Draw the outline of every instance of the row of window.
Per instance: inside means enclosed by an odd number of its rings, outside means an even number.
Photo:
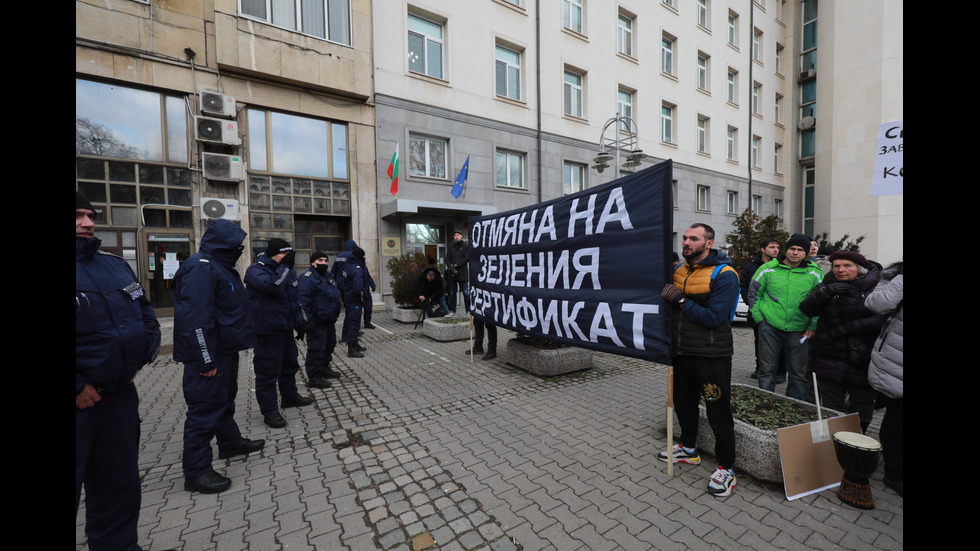
[[[414,14],[408,14],[409,71],[444,79],[444,28],[442,24]],[[497,43],[495,47],[495,92],[498,97],[522,101],[522,51],[507,44]],[[563,73],[563,114],[569,117],[586,120],[586,72],[566,64]],[[617,115],[635,118],[636,90],[620,87],[617,92]],[[677,38],[665,34],[662,43],[662,71],[670,76],[676,73],[674,53]],[[697,57],[697,88],[710,94],[710,55],[699,51]],[[665,104],[661,108],[661,141],[676,144],[673,128],[673,112],[676,106]],[[624,53],[632,53],[632,19],[621,15],[619,23],[619,43]],[[726,84],[727,101],[733,105],[738,106],[739,73],[736,69],[728,68]],[[763,85],[754,81],[751,88],[750,107],[754,115],[763,116]],[[581,2],[565,1],[564,13],[573,24],[581,14]],[[781,119],[782,96],[776,93],[773,97],[772,111],[777,125]],[[699,139],[699,152],[707,153],[707,142]],[[781,58],[781,48],[777,46],[777,71]],[[729,159],[736,160],[734,152],[730,152]],[[419,156],[427,153],[418,151]]]
[[[239,0],[239,14],[269,24],[344,45],[351,46],[351,9],[350,0]]]
[[[562,0],[562,23],[564,28],[579,34],[586,34],[585,9],[585,0]],[[632,57],[634,50],[634,44],[633,39],[636,15],[620,8],[617,25],[617,46],[619,53]],[[712,9],[711,0],[697,0],[697,22],[698,26],[710,32],[712,25]],[[737,48],[740,29],[739,15],[737,11],[729,9],[727,16],[727,39],[729,44]],[[762,61],[762,31],[753,28],[752,55],[758,61]],[[779,11],[776,16],[778,21],[782,19],[782,10],[785,0],[777,0],[776,4]],[[676,11],[676,0],[661,0],[664,5]],[[755,0],[756,4],[764,9],[764,2],[760,0]]]
[[[696,209],[700,212],[711,212],[711,190],[710,186],[702,185],[697,185],[697,202]],[[726,205],[725,212],[729,215],[740,215],[744,210],[740,204],[738,191],[728,190],[726,193]],[[776,198],[773,204],[773,213],[780,219],[784,217],[783,200]],[[756,195],[752,195],[752,210],[757,213],[761,212],[762,196]]]
[[[696,124],[696,147],[698,152],[704,154],[710,154],[709,143],[711,122],[709,118],[699,115]],[[739,154],[739,131],[737,127],[727,126],[726,131],[725,150],[726,160],[733,162],[738,162]],[[762,138],[753,134],[750,144],[750,157],[749,161],[751,168],[763,169],[761,157]],[[782,145],[777,143],[772,146],[772,172],[781,174],[781,165]],[[670,127],[672,120],[667,117],[672,113],[672,109],[665,106],[664,111],[665,126]]]
[[[453,175],[448,163],[449,140],[442,138],[412,134],[409,139],[409,149],[408,166],[409,176],[447,180]],[[518,189],[527,189],[526,173],[527,155],[523,152],[498,149],[494,155],[494,173],[496,186],[503,188]],[[563,189],[565,194],[574,193],[585,189],[586,164],[566,161],[563,167]]]
[[[107,83],[76,79],[76,177],[78,188],[96,205],[106,204],[97,223],[106,225],[190,228],[193,220],[192,171],[188,167],[190,148],[198,144],[189,141],[187,103],[183,97]],[[243,114],[244,131],[248,138],[247,154],[241,155],[248,161],[249,201],[253,229],[290,229],[293,223],[292,213],[349,217],[351,211],[347,124],[250,107]]]

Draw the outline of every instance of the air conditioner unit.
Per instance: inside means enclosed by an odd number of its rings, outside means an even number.
[[[241,141],[238,131],[238,126],[236,121],[223,119],[195,116],[195,136],[198,141],[201,141],[231,145],[240,145]]]
[[[204,152],[202,155],[202,164],[204,176],[209,180],[232,181],[243,181],[245,178],[245,166],[241,157],[236,155],[231,155],[217,154]]]
[[[201,220],[225,219],[239,221],[241,218],[239,201],[235,199],[201,197]]]
[[[205,115],[221,117],[235,117],[237,112],[235,97],[225,95],[220,92],[212,90],[203,89],[199,91],[199,98],[200,112]]]

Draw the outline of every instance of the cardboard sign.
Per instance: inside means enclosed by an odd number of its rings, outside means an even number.
[[[859,417],[855,413],[785,428],[776,429],[785,491],[788,501],[840,485],[844,472],[837,460],[832,437],[834,433],[841,431],[861,433]]]

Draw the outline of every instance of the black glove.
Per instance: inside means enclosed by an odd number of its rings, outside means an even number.
[[[297,328],[296,331],[296,335],[295,339],[298,341],[303,341],[306,333],[303,328]]]
[[[300,329],[303,333],[309,333],[313,330],[315,326],[315,322],[312,320],[304,322],[301,326]]]
[[[280,264],[287,266],[292,267],[294,266],[295,258],[295,251],[289,251],[281,260]]]
[[[664,286],[661,295],[665,300],[675,305],[680,304],[680,301],[685,298],[684,293],[678,288],[672,284],[668,284]]]
[[[848,296],[856,294],[855,288],[851,285],[847,283],[838,282],[836,283],[831,283],[826,285],[826,290],[830,296]]]

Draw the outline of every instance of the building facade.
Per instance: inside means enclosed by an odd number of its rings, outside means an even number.
[[[381,242],[401,245],[390,254],[417,249],[440,261],[454,229],[466,232],[466,216],[492,213],[547,200],[614,180],[618,172],[614,166],[599,172],[594,168],[600,140],[609,141],[617,133],[627,142],[633,132],[646,158],[634,171],[671,158],[674,162],[675,230],[700,220],[716,227],[720,244],[735,217],[751,206],[760,215],[780,214],[786,226],[800,225],[800,216],[787,206],[794,199],[789,187],[794,158],[786,153],[795,146],[794,81],[788,43],[796,3],[696,1],[631,2],[496,0],[452,3],[418,0],[375,14],[377,161],[381,173],[397,147],[401,154],[399,193],[391,195],[388,178],[378,178]],[[460,198],[451,196],[454,180],[468,158],[468,178]],[[626,115],[635,123],[628,128],[605,127],[609,118]]]
[[[800,49],[796,103],[800,106],[798,124],[800,137],[797,164],[803,173],[792,179],[802,198],[803,208],[802,230],[812,235],[827,232],[833,238],[866,236],[860,248],[866,256],[885,265],[902,259],[904,236],[903,215],[904,203],[902,195],[874,196],[869,194],[879,125],[903,121],[903,2],[899,0],[803,0],[800,4],[798,33],[793,43]]]
[[[169,307],[168,275],[178,261],[195,251],[209,219],[220,216],[238,219],[250,236],[243,264],[258,255],[271,237],[283,237],[297,246],[299,267],[316,248],[334,254],[351,237],[365,250],[387,306],[393,306],[385,259],[415,250],[441,262],[455,230],[467,232],[466,217],[505,211],[589,188],[667,159],[674,161],[675,251],[684,228],[697,221],[713,225],[720,246],[736,217],[749,208],[761,216],[777,215],[786,231],[865,238],[861,252],[885,264],[902,258],[903,197],[869,195],[878,125],[903,120],[902,0],[477,0],[391,0],[380,4],[365,0],[121,0],[76,0],[76,186],[100,209],[97,229],[106,249],[131,261],[157,308]],[[622,146],[619,166],[595,161],[618,140]],[[385,173],[397,150],[400,169],[397,195]],[[450,193],[464,162],[469,174],[459,198]],[[630,153],[644,157],[640,164],[622,162]],[[630,123],[608,123],[621,115]]]
[[[374,39],[370,0],[307,1],[293,9],[276,0],[179,0],[166,2],[77,0],[76,5],[76,185],[98,209],[97,234],[103,241],[103,249],[128,259],[157,307],[165,315],[172,306],[168,283],[179,262],[197,250],[208,221],[221,216],[238,221],[249,234],[241,270],[276,236],[286,239],[297,248],[297,268],[305,264],[314,249],[337,253],[345,240],[358,235],[367,250],[377,250],[377,220],[372,65]]]

